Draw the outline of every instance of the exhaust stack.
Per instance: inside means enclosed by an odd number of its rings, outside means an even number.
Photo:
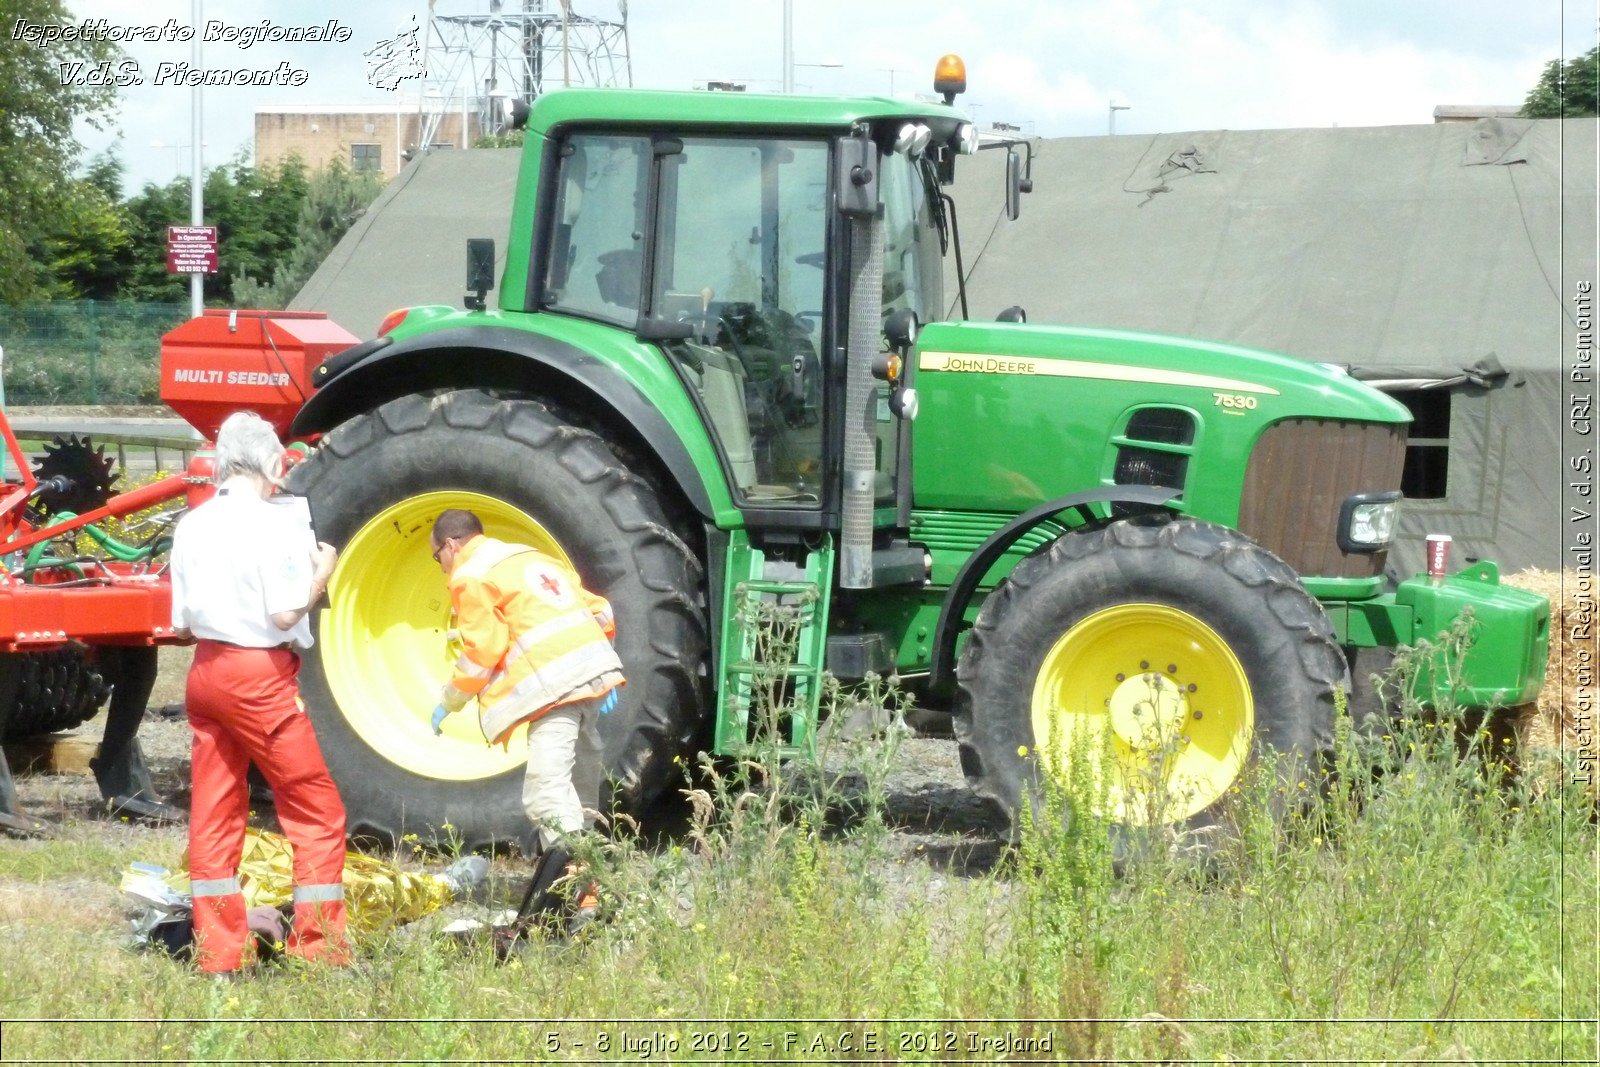
[[[879,202],[877,147],[864,129],[840,143],[837,187],[841,212],[850,218],[849,308],[846,356],[844,455],[839,578],[842,588],[864,589],[873,587],[873,514],[875,499],[877,382],[872,372],[881,347],[884,256],[883,226]]]

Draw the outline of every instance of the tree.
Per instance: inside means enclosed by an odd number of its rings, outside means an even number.
[[[219,272],[206,280],[207,301],[213,305],[282,308],[382,187],[372,175],[354,174],[338,162],[311,176],[298,158],[262,168],[249,166],[243,153],[229,163],[209,170],[205,178],[205,222],[218,228]],[[119,298],[154,302],[183,301],[187,287],[186,277],[165,273],[164,252],[167,226],[187,223],[189,215],[189,180],[181,177],[163,186],[148,184],[124,205],[131,241],[122,263],[124,282]]]
[[[112,299],[119,295],[127,272],[127,257],[131,241],[127,216],[118,201],[117,190],[120,185],[120,163],[108,157],[100,157],[85,176],[72,180],[59,199],[59,208],[46,222],[47,228],[30,243],[29,254],[35,266],[36,295],[50,299]]]
[[[187,282],[185,276],[168,274],[165,269],[166,230],[169,225],[187,224],[190,210],[189,178],[181,178],[162,185],[148,183],[124,204],[131,240],[123,262],[123,284],[118,298],[143,302],[184,302],[187,298]]]
[[[122,52],[112,43],[101,40],[52,41],[48,46],[26,34],[17,37],[19,21],[41,27],[66,25],[74,21],[62,0],[7,0],[0,18],[0,162],[0,301],[18,301],[39,293],[48,283],[30,257],[30,249],[36,249],[79,190],[72,177],[79,146],[71,133],[74,121],[82,118],[98,129],[115,108],[115,88],[111,85],[81,85],[63,75],[63,65],[81,63],[80,71],[112,69]]]
[[[253,308],[281,309],[294,297],[348,229],[364,212],[381,190],[382,184],[374,173],[352,171],[336,160],[311,177],[299,214],[290,251],[262,276],[271,280],[259,283],[253,277],[245,276],[234,287],[235,298],[242,304]]]
[[[473,142],[473,148],[519,148],[523,146],[525,138],[525,130],[518,129],[513,131],[485,135],[478,138]]]
[[[208,289],[236,304],[235,287],[246,278],[269,274],[273,266],[289,254],[294,244],[296,222],[306,197],[308,178],[304,164],[295,157],[275,167],[253,167],[247,162],[248,154],[243,152],[228,165],[210,171],[205,184],[205,213],[208,224],[218,226],[219,274],[208,280]]]
[[[1558,59],[1547,64],[1536,86],[1529,93],[1521,110],[1523,116],[1533,118],[1555,118],[1600,115],[1600,79],[1596,76],[1600,68],[1600,45],[1564,64]]]

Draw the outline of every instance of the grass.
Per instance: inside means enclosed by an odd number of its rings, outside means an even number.
[[[214,985],[164,957],[119,950],[115,873],[133,858],[178,865],[180,836],[76,829],[67,841],[0,843],[0,1012],[6,1057],[154,1062],[338,1060],[432,1062],[594,1058],[651,1061],[983,1060],[999,1053],[988,1041],[1035,1042],[1014,1059],[1116,1062],[1592,1060],[1595,1047],[1596,835],[1591,802],[1559,761],[1508,770],[1460,720],[1411,710],[1385,734],[1360,738],[1343,722],[1336,755],[1344,774],[1281,798],[1274,776],[1250,776],[1234,798],[1238,829],[1198,865],[1171,832],[1149,831],[1114,873],[1110,831],[1096,816],[1092,783],[1070,780],[1042,797],[1041,813],[997,869],[975,878],[935,869],[898,852],[881,812],[883,771],[895,754],[894,725],[863,742],[838,742],[826,762],[778,770],[760,757],[714,771],[694,796],[690,831],[661,846],[619,836],[594,856],[616,916],[578,944],[539,942],[505,965],[484,946],[460,946],[426,935],[422,923],[368,939],[354,976],[276,967],[247,983]]]

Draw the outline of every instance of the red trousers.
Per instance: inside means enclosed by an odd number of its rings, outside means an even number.
[[[291,954],[341,965],[350,961],[342,878],[345,852],[345,811],[297,694],[298,655],[285,649],[249,649],[201,639],[187,680],[186,709],[193,732],[190,867],[198,964],[203,971],[237,971],[251,959],[251,943],[238,876],[248,816],[247,770],[254,762],[272,787],[278,818],[294,849],[294,919],[288,950]]]

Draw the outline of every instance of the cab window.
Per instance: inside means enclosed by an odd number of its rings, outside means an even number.
[[[680,150],[662,156],[651,316],[688,325],[689,337],[664,346],[699,396],[725,455],[739,496],[753,506],[819,506],[822,476],[822,379],[820,358],[826,268],[828,145],[822,140],[727,137],[683,137]]]
[[[930,166],[899,153],[882,157],[880,183],[884,214],[883,310],[885,317],[896,310],[911,309],[921,323],[942,320],[942,253],[935,215],[937,183]],[[875,421],[876,480],[874,497],[882,504],[893,500],[896,494],[901,422],[890,413],[888,384],[879,382]]]
[[[575,134],[561,148],[554,226],[546,273],[544,306],[630,327],[637,323],[642,273],[646,177],[651,156],[648,138],[599,134]]]

